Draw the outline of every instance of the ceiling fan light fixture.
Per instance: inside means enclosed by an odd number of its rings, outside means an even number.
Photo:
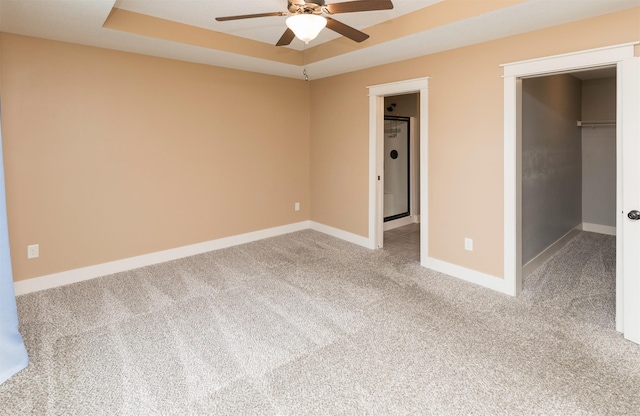
[[[327,21],[324,17],[314,14],[299,14],[288,17],[286,20],[286,24],[294,33],[296,37],[306,43],[316,38],[320,32],[326,25]]]

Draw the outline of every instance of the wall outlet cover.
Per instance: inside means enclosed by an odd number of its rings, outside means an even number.
[[[37,244],[33,245],[28,245],[27,248],[27,258],[30,259],[36,258],[39,257],[39,245]]]

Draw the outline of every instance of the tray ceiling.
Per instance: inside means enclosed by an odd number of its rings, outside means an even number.
[[[224,67],[302,79],[302,69],[306,66],[310,76],[316,79],[419,56],[640,6],[639,0],[393,0],[394,10],[341,14],[333,17],[372,36],[362,43],[355,43],[327,29],[307,45],[296,39],[287,47],[273,46],[285,29],[285,17],[270,17],[223,22],[216,22],[214,17],[286,10],[286,0],[254,0],[232,1],[210,0],[0,0],[0,31]],[[345,0],[326,1],[337,3]]]

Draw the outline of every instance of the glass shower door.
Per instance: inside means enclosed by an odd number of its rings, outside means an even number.
[[[384,218],[385,222],[408,216],[410,215],[410,157],[409,153],[410,145],[410,140],[409,129],[410,125],[408,117],[385,116],[384,125]]]

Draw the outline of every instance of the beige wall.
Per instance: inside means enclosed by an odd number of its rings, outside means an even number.
[[[314,221],[367,237],[368,221],[368,103],[367,91],[363,88],[358,72],[311,82],[311,209],[311,216]]]
[[[368,236],[368,86],[421,77],[429,77],[429,256],[495,276],[503,276],[503,85],[501,64],[551,55],[640,40],[640,9],[633,9],[552,28],[329,78],[313,81],[311,88],[313,119],[311,125],[311,185],[312,219],[363,236]],[[464,237],[474,238],[474,252],[464,251]]]
[[[309,85],[301,81],[13,35],[2,34],[2,118],[9,227],[15,281],[310,219],[309,176]],[[26,245],[40,244],[40,258],[26,260]],[[301,202],[301,211],[294,212],[294,202]]]
[[[640,40],[640,8],[593,19],[307,83],[301,81],[6,34],[2,35],[1,69],[3,132],[10,237],[15,280],[20,280],[309,219],[366,237],[368,232],[368,110],[367,86],[429,76],[429,196],[430,256],[485,273],[502,277],[503,239],[503,86],[499,64],[631,41]],[[26,261],[26,245],[40,243],[41,258]],[[463,251],[463,237],[474,238],[474,252]],[[301,201],[302,211],[294,213],[293,204]]]

